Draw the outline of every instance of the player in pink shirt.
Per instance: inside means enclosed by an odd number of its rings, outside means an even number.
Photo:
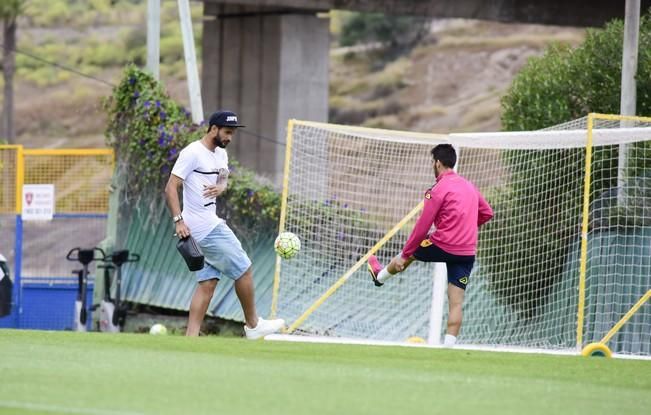
[[[401,253],[393,259],[387,267],[383,267],[375,256],[369,257],[368,268],[376,287],[382,286],[391,276],[403,271],[415,260],[426,262],[446,262],[448,277],[448,295],[449,311],[447,331],[444,345],[454,345],[462,322],[462,307],[466,286],[474,264],[478,234],[478,227],[490,220],[493,216],[492,209],[474,185],[454,172],[453,168],[456,163],[456,153],[451,144],[439,144],[431,150],[436,181],[435,185],[425,193],[423,210]],[[433,224],[436,230],[428,234]]]

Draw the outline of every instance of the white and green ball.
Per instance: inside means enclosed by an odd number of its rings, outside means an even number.
[[[149,333],[153,335],[166,335],[167,333],[167,328],[162,324],[155,324],[151,326]]]
[[[295,256],[300,250],[301,246],[300,239],[294,234],[290,232],[282,232],[276,237],[274,244],[274,248],[276,252],[281,258],[285,259],[289,259]]]

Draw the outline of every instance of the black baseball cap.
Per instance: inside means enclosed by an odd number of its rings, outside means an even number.
[[[244,127],[246,126],[239,123],[237,114],[231,111],[217,111],[210,116],[209,121],[209,128],[214,125],[220,127]]]

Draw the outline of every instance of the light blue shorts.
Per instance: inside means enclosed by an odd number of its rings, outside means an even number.
[[[224,277],[234,280],[239,279],[251,265],[251,261],[242,247],[240,242],[225,222],[218,225],[202,240],[198,243],[204,255],[205,261],[204,268],[196,272],[198,282],[214,279],[220,279]]]

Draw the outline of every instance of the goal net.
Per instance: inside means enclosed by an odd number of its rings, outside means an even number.
[[[623,121],[615,116],[591,116],[542,131],[528,132],[455,134],[441,135],[412,133],[297,121],[290,122],[281,230],[293,232],[301,238],[302,250],[295,258],[277,262],[272,312],[286,319],[291,333],[403,342],[412,336],[438,341],[445,330],[445,304],[442,317],[432,309],[434,264],[416,263],[380,288],[374,287],[366,269],[366,258],[375,253],[384,265],[401,250],[415,222],[425,191],[435,183],[430,151],[437,143],[452,143],[458,151],[457,172],[475,184],[494,208],[495,218],[480,230],[477,258],[466,293],[463,324],[458,342],[469,344],[569,349],[601,339],[651,287],[651,122],[641,119]],[[651,304],[641,306],[608,343],[614,352],[651,355]]]

